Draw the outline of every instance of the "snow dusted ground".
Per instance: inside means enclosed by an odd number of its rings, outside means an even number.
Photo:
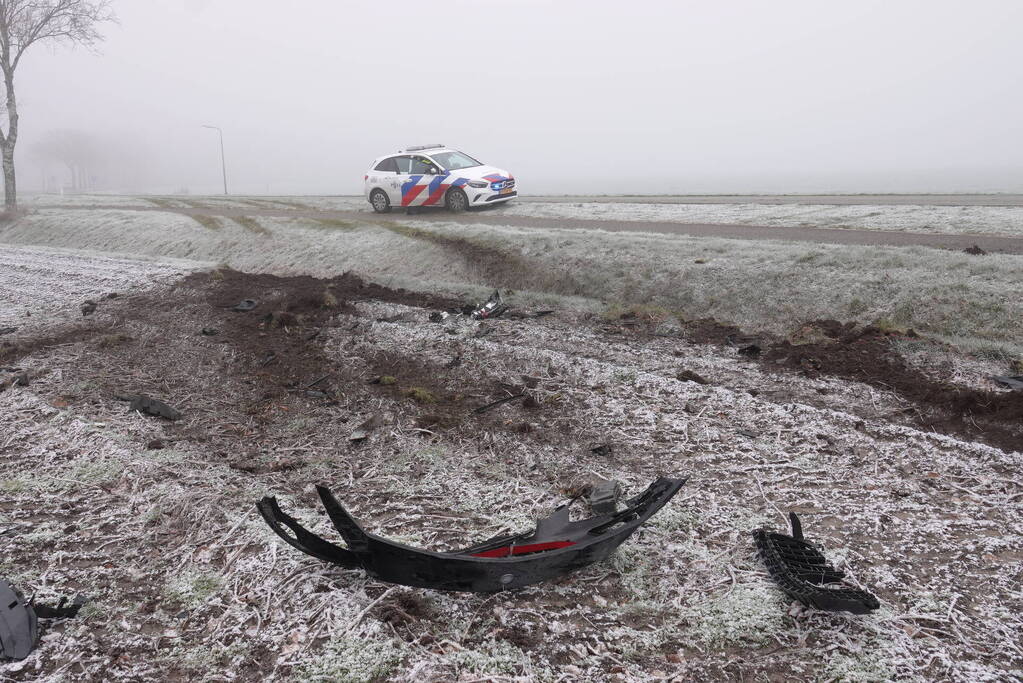
[[[129,258],[123,255],[95,251],[13,245],[0,243],[0,327],[17,326],[22,332],[43,327],[55,318],[64,319],[81,317],[80,305],[87,300],[99,300],[107,294],[120,294],[159,283],[169,282],[206,264],[178,259]]]
[[[236,351],[195,333],[205,323],[227,330],[238,315],[186,302],[181,291],[130,321],[132,341],[112,349],[87,338],[34,353],[20,362],[34,372],[32,384],[0,393],[0,572],[45,601],[84,591],[91,603],[79,618],[49,625],[40,648],[25,661],[0,665],[0,680],[336,680],[455,681],[843,680],[996,681],[1023,676],[1022,456],[892,423],[899,400],[855,383],[770,373],[730,352],[670,338],[616,334],[568,313],[538,320],[428,323],[428,309],[364,301],[323,329],[317,342],[335,365],[359,380],[339,387],[340,406],[297,400],[236,421],[218,417],[246,394]],[[285,510],[331,540],[336,538],[309,494],[313,482],[328,482],[369,530],[404,542],[441,548],[529,525],[563,499],[557,490],[590,473],[618,479],[634,494],[660,473],[691,477],[683,491],[609,560],[561,580],[497,596],[456,594],[388,586],[306,557],[272,535],[251,504],[266,492],[280,496]],[[804,609],[779,593],[754,554],[749,531],[761,525],[784,531],[789,510],[801,514],[805,532],[857,584],[877,593],[883,606],[873,615],[833,614]],[[390,395],[365,381],[379,357],[397,358],[438,396],[479,392],[496,381],[538,376],[535,410],[507,403],[478,427],[420,430],[421,418],[439,408]],[[151,386],[185,414],[180,430],[125,410],[105,389],[110,381]],[[358,447],[344,435],[369,412],[386,414],[386,426]],[[42,271],[24,282],[24,305],[47,307],[53,284]],[[255,424],[276,420],[282,432],[269,452],[247,452]],[[235,466],[285,457],[296,462],[284,470],[254,473]],[[119,297],[98,313],[110,321],[131,312],[130,301]],[[75,272],[73,253],[49,252],[52,270]],[[676,379],[682,367],[705,375],[707,386]],[[147,445],[170,434],[174,442],[153,450]],[[210,439],[233,445],[227,454],[210,447]],[[613,445],[610,455],[589,451],[603,441]],[[398,387],[414,381],[398,371]]]
[[[654,221],[709,224],[740,224],[785,227],[845,228],[916,232],[1023,236],[1023,207],[882,206],[726,204],[568,203],[514,201],[508,205],[494,210],[508,215],[553,218],[572,218],[619,221]]]

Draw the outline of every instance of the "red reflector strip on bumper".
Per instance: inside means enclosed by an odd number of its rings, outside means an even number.
[[[492,558],[497,558],[543,551],[548,550],[558,549],[574,545],[576,543],[569,541],[557,541],[553,542],[514,546],[507,546],[474,554],[473,556]]]

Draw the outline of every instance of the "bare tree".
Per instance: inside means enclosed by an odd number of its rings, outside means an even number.
[[[8,117],[8,125],[5,133],[0,126],[0,152],[2,156],[5,192],[5,206],[8,211],[16,209],[17,203],[14,153],[18,135],[18,114],[14,83],[15,72],[25,51],[35,43],[49,41],[64,41],[91,47],[101,38],[96,27],[99,23],[113,20],[114,16],[109,7],[109,0],[0,0],[0,69],[3,73]]]

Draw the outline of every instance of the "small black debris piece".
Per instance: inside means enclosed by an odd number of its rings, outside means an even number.
[[[116,292],[112,292],[105,294],[102,298],[102,299],[109,300],[115,299],[119,297],[119,294]]]
[[[162,401],[143,395],[138,395],[130,398],[129,412],[140,412],[151,416],[160,417],[173,421],[175,421],[181,418],[181,413]]]
[[[201,329],[201,334],[204,336],[214,336],[219,334],[219,329],[212,327],[205,327]]]
[[[593,514],[597,515],[614,514],[617,508],[617,504],[622,492],[622,488],[619,482],[611,480],[601,480],[593,484],[586,495],[587,501]]]
[[[967,254],[981,256],[988,253],[976,244],[971,247],[967,248],[962,251]]]
[[[308,398],[319,399],[329,399],[330,395],[325,392],[317,390],[303,390],[303,395]]]
[[[605,457],[610,457],[613,453],[613,448],[611,444],[607,443],[603,443],[595,446],[590,449],[590,452],[598,456]]]
[[[1001,385],[1016,391],[1023,391],[1023,375],[1015,375],[1013,376],[991,376],[992,380]]]
[[[449,313],[445,311],[438,311],[430,314],[429,318],[430,322],[438,323],[442,322],[446,320],[450,317]]]
[[[554,314],[557,311],[553,310],[540,310],[535,313],[533,317],[543,317]]]
[[[756,431],[748,429],[738,429],[736,433],[740,435],[755,439],[759,437],[760,433]]]
[[[448,362],[444,367],[447,369],[452,369],[458,367],[462,364],[462,355],[457,355]]]
[[[309,531],[281,510],[275,497],[264,497],[256,505],[267,524],[286,542],[299,550],[320,560],[350,569],[363,568],[369,576],[391,583],[449,591],[489,592],[515,589],[556,578],[609,557],[634,531],[673,498],[684,483],[684,479],[658,478],[642,493],[626,502],[622,510],[577,521],[570,521],[568,504],[560,506],[549,516],[537,522],[535,530],[515,535],[499,536],[467,548],[446,552],[436,552],[410,547],[366,532],[326,487],[317,486],[317,491],[331,521],[345,541],[347,548],[332,543]]]
[[[368,438],[372,431],[383,424],[383,419],[379,414],[375,414],[358,426],[350,435],[349,440],[353,442],[357,442],[362,441]]]
[[[88,300],[80,305],[80,309],[82,313],[83,317],[90,315],[96,311],[97,305],[93,300]]]
[[[709,384],[709,381],[694,371],[684,369],[677,372],[676,378],[680,381],[692,382],[703,385]]]
[[[270,364],[276,360],[277,356],[276,351],[270,350],[265,354],[263,358],[260,362],[260,366],[264,367]]]
[[[499,317],[508,311],[510,307],[504,303],[499,291],[495,290],[494,292],[486,302],[473,310],[471,314],[474,319],[481,320],[495,318]]]
[[[166,448],[167,442],[162,439],[153,439],[147,443],[147,450],[160,450]]]
[[[759,355],[762,351],[761,347],[757,344],[751,344],[744,346],[740,347],[737,352],[738,354],[743,356],[754,357]]]
[[[4,327],[0,328],[0,336],[1,336],[13,333],[17,331],[18,327],[14,326],[9,327]]]
[[[481,324],[478,329],[474,335],[474,338],[481,338],[489,334],[493,331],[493,328]]]
[[[55,607],[43,604],[33,604],[33,608],[38,618],[45,619],[75,618],[81,609],[86,603],[85,595],[79,594],[69,606],[66,597],[61,598],[57,606]]]
[[[525,393],[518,393],[513,395],[504,397],[474,409],[474,414],[481,414],[491,409],[508,402],[524,397]]]
[[[818,550],[803,539],[800,520],[796,514],[790,512],[789,516],[792,529],[792,536],[760,529],[755,530],[753,534],[758,553],[764,562],[771,577],[789,597],[807,606],[828,611],[847,611],[858,614],[868,613],[879,608],[880,604],[876,597],[865,591],[857,589],[828,587],[828,584],[841,584],[845,576],[844,572],[835,569]]]
[[[251,311],[257,307],[257,301],[250,299],[245,299],[240,302],[231,309],[235,312],[246,312]]]

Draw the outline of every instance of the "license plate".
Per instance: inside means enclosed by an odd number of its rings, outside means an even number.
[[[513,192],[513,188],[505,188],[499,191],[500,196],[501,195],[510,194]]]

